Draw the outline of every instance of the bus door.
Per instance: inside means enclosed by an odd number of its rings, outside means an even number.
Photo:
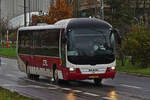
[[[37,68],[41,68],[42,66],[42,57],[41,52],[42,54],[41,40],[42,34],[40,34],[40,31],[35,31],[31,32],[33,33],[33,38],[32,39],[33,43],[32,48],[33,49],[32,52],[33,57],[32,58],[33,65],[37,70]]]

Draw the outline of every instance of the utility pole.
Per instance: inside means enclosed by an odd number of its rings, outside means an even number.
[[[30,4],[30,0],[28,1],[29,3],[28,2],[29,6],[29,27],[31,23],[31,11]]]
[[[27,26],[26,19],[26,0],[24,0],[24,26],[26,27]]]
[[[101,17],[103,21],[104,19],[104,2],[105,1],[101,0]]]
[[[75,4],[74,2],[75,6],[75,17],[80,17],[78,16],[79,4],[79,0],[74,0]]]
[[[1,0],[0,1],[0,29],[1,41],[1,46],[2,44],[2,34],[1,29],[2,31],[2,26],[1,13],[1,7],[2,9],[1,4]]]

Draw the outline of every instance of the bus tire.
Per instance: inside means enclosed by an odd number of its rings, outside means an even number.
[[[39,75],[29,74],[28,72],[27,77],[29,79],[34,80],[38,80],[39,79]]]
[[[28,79],[32,79],[32,74],[27,73],[27,77]]]
[[[94,79],[94,81],[95,85],[100,86],[102,85],[102,79]]]
[[[52,79],[53,77],[53,82],[54,84],[58,84],[59,83],[58,72],[56,65],[54,65],[53,68],[53,75]]]

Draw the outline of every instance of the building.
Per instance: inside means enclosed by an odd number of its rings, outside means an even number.
[[[1,7],[0,5],[1,11],[1,18],[4,18],[9,20],[24,13],[24,0],[0,0],[1,2]],[[30,8],[30,12],[36,12],[38,11],[47,12],[49,11],[50,3],[51,3],[55,0],[26,0],[26,9],[28,13]]]
[[[71,2],[72,1],[74,5],[75,9],[74,7],[74,17],[84,17],[95,16],[100,15],[101,7],[102,3],[101,5],[101,0],[67,0]]]

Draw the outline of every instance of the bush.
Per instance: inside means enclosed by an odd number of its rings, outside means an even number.
[[[137,65],[143,68],[145,68],[149,66],[150,58],[150,29],[148,29],[143,26],[139,28],[137,25],[135,25],[131,27],[131,31],[128,33],[127,34],[125,38],[124,36],[124,39],[121,50],[124,54],[128,56],[132,56],[132,63]]]

